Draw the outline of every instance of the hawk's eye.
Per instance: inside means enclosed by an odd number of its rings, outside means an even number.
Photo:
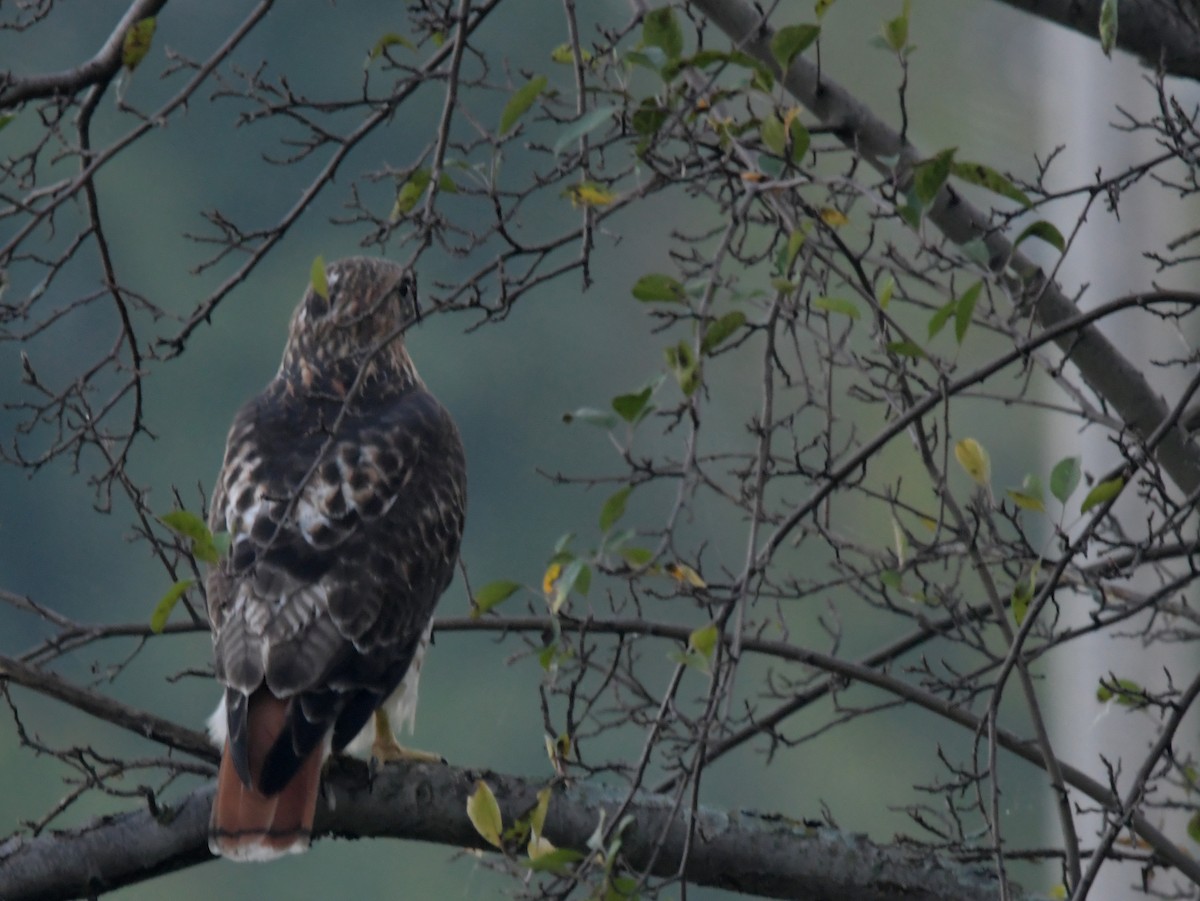
[[[402,299],[406,299],[409,297],[411,289],[411,281],[406,275],[400,282],[398,287],[399,295]]]

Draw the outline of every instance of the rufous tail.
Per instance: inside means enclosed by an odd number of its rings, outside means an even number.
[[[209,847],[214,854],[238,861],[267,861],[291,853],[302,853],[309,847],[319,789],[323,748],[319,743],[304,761],[290,781],[275,795],[265,795],[257,790],[266,754],[284,727],[288,701],[275,698],[264,687],[251,700],[247,719],[248,759],[253,785],[248,786],[241,781],[232,759],[228,740],[223,751],[209,830]]]

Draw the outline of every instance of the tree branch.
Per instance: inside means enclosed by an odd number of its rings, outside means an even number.
[[[782,78],[785,89],[832,129],[838,139],[883,175],[892,177],[902,189],[911,181],[912,169],[924,156],[845,89],[822,74],[810,60],[798,55]],[[1081,314],[1078,307],[1057,285],[1046,279],[1040,268],[989,223],[988,217],[948,186],[943,187],[926,215],[951,242],[960,246],[977,241],[984,243],[994,272],[1010,274],[1018,281],[1017,296],[1033,299],[1033,312],[1040,325],[1047,329]],[[1105,399],[1139,437],[1147,439],[1168,416],[1168,408],[1137,366],[1121,354],[1115,345],[1093,324],[1062,335],[1057,342],[1094,392]],[[689,0],[692,4],[729,37],[733,45],[779,74],[779,68],[771,49],[772,30],[758,11],[743,0]],[[1200,453],[1177,423],[1157,446],[1155,458],[1179,488],[1188,495],[1200,488]]]
[[[1154,69],[1161,67],[1166,74],[1200,80],[1200,15],[1196,9],[1186,13],[1180,0],[1122,0],[1116,46],[1138,57],[1148,66]],[[998,0],[1005,4],[1066,27],[1093,39],[1098,39],[1098,25],[1102,0]]]
[[[984,868],[943,860],[921,846],[879,846],[863,837],[782,816],[702,808],[697,813],[695,831],[684,874],[687,881],[773,898],[803,898],[809,901],[924,899],[998,898],[995,880]],[[62,899],[111,890],[211,859],[205,839],[214,786],[207,784],[156,816],[147,809],[99,819],[81,828],[30,839],[19,836],[0,846],[0,896],[10,901]],[[338,758],[329,770],[315,828],[319,837],[381,837],[413,839],[451,846],[490,849],[466,817],[466,800],[482,777],[495,793],[507,827],[534,807],[542,784],[536,780],[430,764],[390,764],[372,779],[362,762]],[[671,798],[640,793],[628,808],[634,819],[622,834],[621,854],[630,867],[643,868],[655,856],[654,873],[665,877],[676,874],[689,823],[670,816]],[[557,847],[586,850],[602,814],[611,815],[626,795],[623,790],[576,783],[555,786],[543,832]]]
[[[69,97],[90,86],[107,82],[116,74],[120,67],[124,38],[130,27],[138,21],[156,15],[166,4],[167,0],[135,0],[126,11],[102,46],[91,59],[76,67],[60,72],[21,78],[13,75],[11,71],[0,72],[0,109],[14,106],[30,100],[60,95]]]
[[[25,664],[10,657],[0,655],[0,678],[61,701],[111,724],[210,762],[215,762],[219,756],[204,735],[72,683],[48,671]]]

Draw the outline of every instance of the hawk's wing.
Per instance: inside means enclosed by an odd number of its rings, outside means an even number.
[[[438,598],[452,578],[465,512],[465,470],[461,441],[447,413],[422,386],[343,409],[341,398],[298,399],[278,380],[239,412],[231,431],[211,515],[212,529],[231,532],[231,551],[208,579],[209,609],[214,631],[216,675],[226,687],[230,752],[241,781],[268,796],[278,792],[329,733],[334,751],[345,747],[403,678]],[[251,753],[256,736],[251,698],[265,687],[273,697],[287,701],[282,730],[256,755]]]

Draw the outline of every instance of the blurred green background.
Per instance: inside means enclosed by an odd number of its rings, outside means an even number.
[[[662,370],[662,341],[628,291],[639,274],[666,266],[670,230],[695,215],[682,198],[667,193],[613,224],[623,241],[599,240],[590,291],[575,273],[526,296],[505,321],[472,331],[467,316],[431,316],[408,340],[423,377],[460,424],[468,451],[471,503],[463,555],[473,586],[503,577],[538,586],[554,542],[566,531],[592,529],[604,493],[554,485],[542,473],[607,473],[620,467],[601,429],[562,423],[563,413],[631,390]],[[131,467],[159,513],[171,509],[173,485],[194,508],[216,474],[230,417],[275,372],[291,308],[305,286],[311,260],[357,253],[361,232],[327,221],[341,213],[349,175],[382,165],[407,166],[433,134],[443,99],[426,88],[351,156],[341,178],[195,336],[181,359],[151,367],[144,415],[157,438],[138,443]],[[183,234],[205,230],[199,212],[216,208],[240,223],[266,227],[277,220],[316,171],[314,162],[279,169],[262,161],[288,129],[274,122],[233,127],[244,103],[201,98],[106,167],[99,182],[117,270],[156,303],[184,316],[229,270],[192,277],[187,271],[207,254]],[[1047,71],[1037,38],[1051,27],[988,0],[919,0],[914,9],[909,135],[925,149],[959,146],[961,156],[1032,177],[1032,156],[1069,137],[1041,138],[1032,108],[1052,92],[1061,72]],[[0,467],[0,586],[80,619],[104,622],[144,621],[170,581],[142,544],[129,543],[130,510],[119,502],[110,515],[95,514],[86,481],[61,460],[33,477]],[[704,802],[816,818],[826,802],[841,826],[885,841],[912,827],[893,807],[915,799],[908,787],[938,773],[933,744],[965,752],[969,738],[917,711],[858,720],[763,766],[762,744],[722,759],[704,780]],[[308,855],[264,867],[213,862],[114,894],[122,899],[252,899],[335,895],[389,898],[493,898],[512,888],[470,856],[410,842],[320,841]],[[521,645],[460,633],[442,636],[425,665],[415,746],[437,749],[455,764],[548,778],[537,689],[543,673],[533,658],[506,659]],[[368,49],[387,31],[406,31],[404,8],[394,1],[362,0],[339,4],[280,4],[235,54],[235,64],[251,71],[263,59],[298,92],[329,99],[356,93]],[[209,663],[207,634],[152,641],[111,685],[104,670],[134,649],[117,642],[60,660],[58,672],[199,729],[218,696],[213,683],[191,677],[168,683],[162,676]],[[900,2],[842,2],[826,17],[821,49],[823,69],[887,119],[897,122],[895,58],[869,45],[883,18],[897,14]],[[178,89],[180,78],[158,81],[166,50],[204,58],[246,12],[245,3],[174,0],[160,15],[151,55],[126,86],[129,102],[150,110]],[[46,23],[23,34],[0,33],[3,66],[23,74],[66,68],[91,55],[127,5],[123,0],[61,4]],[[548,58],[567,35],[557,4],[508,0],[480,32],[495,65],[546,73],[561,90],[572,90],[569,71]],[[0,715],[0,835],[44,814],[64,793],[61,765],[19,749],[12,718]],[[51,745],[86,744],[113,755],[158,753],[124,733],[14,687],[24,726]],[[28,349],[48,383],[70,376],[76,361],[110,345],[115,333],[106,308],[65,320]],[[1015,483],[1029,466],[1029,431],[981,421],[977,431],[1005,480]],[[756,402],[751,356],[744,372],[727,363],[720,374],[729,442],[745,442],[741,424]],[[36,619],[0,606],[0,652],[17,654],[48,634]],[[720,563],[737,564],[740,523],[699,520],[690,528],[711,538]],[[77,260],[54,290],[70,297],[98,287],[100,271],[91,255]],[[0,401],[23,399],[16,347],[0,349]],[[108,95],[96,116],[97,146],[130,126]],[[584,16],[616,26],[631,14],[625,2],[589,0]],[[0,134],[0,154],[11,155],[35,134],[37,122],[19,120]],[[429,255],[420,280],[451,280],[471,266]],[[1013,796],[1011,816],[1033,844],[1040,814]],[[631,505],[630,518],[651,526],[663,516],[650,492]],[[563,214],[562,200],[524,210],[531,231]],[[469,607],[460,579],[442,600],[441,615],[464,615]],[[69,819],[135,804],[90,796]],[[811,21],[812,3],[783,3],[777,23]],[[631,734],[604,747],[612,756],[636,754],[639,738]],[[866,648],[881,636],[866,622],[847,627]],[[0,412],[0,435],[10,436],[17,417]],[[493,106],[471,109],[485,123],[500,116]],[[1042,778],[1014,762],[1009,778]],[[796,566],[820,567],[820,559],[797,556]],[[805,720],[815,726],[830,710],[825,705]],[[699,900],[729,897],[718,891],[695,891]],[[857,523],[868,534],[887,524]],[[375,206],[393,190],[383,182]],[[171,323],[146,328],[171,334]]]

